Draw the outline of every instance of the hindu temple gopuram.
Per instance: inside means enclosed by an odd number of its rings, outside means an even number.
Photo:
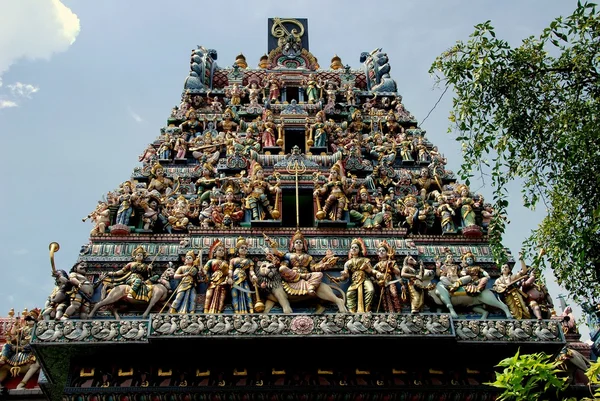
[[[566,361],[590,352],[580,341],[574,321],[558,315],[537,270],[509,256],[509,263],[498,267],[488,245],[489,224],[495,212],[490,205],[446,168],[447,160],[405,106],[390,67],[394,57],[381,49],[356,53],[355,68],[335,56],[323,67],[309,50],[307,19],[268,19],[268,48],[257,66],[249,66],[241,53],[228,68],[217,65],[217,50],[198,46],[189,54],[190,70],[175,108],[165,111],[166,123],[156,138],[140,145],[139,165],[97,203],[83,220],[91,223],[90,237],[73,266],[64,266],[59,243],[50,243],[50,262],[56,287],[40,310],[12,314],[2,321],[4,345],[0,362],[0,382],[27,389],[37,380],[45,398],[70,401],[327,400],[494,400],[498,390],[484,384],[494,380],[495,365],[503,358],[526,352],[564,353]],[[574,384],[580,372],[572,362],[569,369]]]

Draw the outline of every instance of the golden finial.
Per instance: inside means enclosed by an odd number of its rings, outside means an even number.
[[[268,67],[268,57],[265,53],[260,59],[258,66],[259,68],[263,69],[267,69]]]
[[[331,59],[331,62],[330,69],[335,70],[343,68],[343,65],[341,60],[339,56],[338,57],[337,54]]]
[[[235,64],[239,66],[240,68],[244,69],[248,67],[245,56],[241,53],[236,57],[235,62]]]

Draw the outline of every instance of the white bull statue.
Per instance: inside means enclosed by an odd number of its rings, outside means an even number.
[[[485,305],[500,309],[504,312],[507,318],[512,318],[512,315],[507,305],[500,301],[491,290],[486,288],[478,294],[474,295],[467,295],[461,291],[462,287],[456,291],[457,295],[451,294],[445,286],[439,281],[433,289],[429,291],[429,294],[436,304],[446,307],[453,318],[457,318],[458,316],[454,308],[455,306],[470,307],[475,311],[481,314],[483,319],[487,318],[489,312],[481,306]],[[435,275],[435,270],[425,270],[423,280],[423,287],[429,286]]]

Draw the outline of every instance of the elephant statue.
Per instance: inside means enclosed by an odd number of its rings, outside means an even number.
[[[445,306],[453,318],[457,318],[458,316],[454,308],[455,306],[470,307],[475,311],[481,314],[481,319],[487,318],[489,312],[481,306],[485,305],[494,307],[503,311],[508,319],[513,317],[506,304],[499,300],[491,289],[487,288],[476,295],[462,295],[463,292],[457,295],[451,294],[448,290],[442,283],[438,282],[433,289],[429,290],[429,295],[437,305]],[[423,279],[423,287],[428,287],[431,283],[435,275],[435,270],[426,270]]]
[[[257,266],[256,271],[259,287],[268,292],[263,313],[268,313],[276,303],[280,304],[284,313],[293,313],[290,303],[298,302],[313,299],[332,302],[337,306],[340,313],[347,313],[345,294],[339,287],[332,285],[322,283],[317,287],[314,295],[290,295],[285,291],[278,268],[270,261],[262,261]],[[322,313],[325,308],[322,304],[319,304],[315,313]],[[341,297],[336,296],[334,290],[340,293]]]

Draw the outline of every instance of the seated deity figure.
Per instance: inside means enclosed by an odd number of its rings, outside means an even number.
[[[464,287],[466,292],[471,295],[476,295],[485,289],[490,277],[490,276],[484,269],[477,265],[475,265],[475,256],[470,251],[462,255],[461,276],[468,276],[472,278]]]
[[[165,176],[165,172],[163,167],[160,163],[156,163],[151,170],[153,177],[150,182],[147,189],[149,193],[155,190],[162,195],[169,195],[173,191],[174,187],[174,182],[170,179]]]
[[[284,288],[289,295],[314,295],[322,281],[323,275],[322,271],[334,266],[338,259],[332,253],[328,253],[320,262],[315,263],[312,256],[308,254],[308,243],[304,236],[300,231],[296,231],[289,244],[289,252],[283,252],[277,249],[277,243],[266,236],[265,237],[265,242],[268,246],[266,250],[267,254],[271,253],[277,256],[281,263],[279,268],[284,284]]]
[[[392,220],[391,214],[383,212],[372,199],[367,188],[364,185],[360,187],[355,200],[351,205],[350,216],[350,220],[360,225],[364,228],[383,228],[381,227],[391,228]]]
[[[453,293],[461,287],[471,282],[472,278],[468,275],[461,276],[458,265],[454,264],[453,259],[453,254],[448,250],[443,265],[437,257],[435,260],[436,270],[436,274],[439,278],[441,284],[451,293]]]
[[[252,220],[258,220],[279,219],[280,215],[278,208],[278,202],[281,190],[279,186],[279,179],[276,175],[276,184],[272,186],[269,182],[265,181],[263,168],[258,162],[253,161],[251,167],[251,177],[241,181],[242,189],[246,194],[246,201],[245,208],[250,211]],[[275,199],[274,204],[269,198],[269,194],[275,194]]]
[[[147,302],[151,299],[152,285],[146,282],[149,278],[152,270],[152,263],[148,264],[144,263],[144,259],[147,257],[147,253],[142,246],[138,246],[132,253],[133,261],[128,263],[122,268],[116,271],[108,273],[111,288],[115,287],[122,284],[127,284],[129,288],[127,297],[133,299]]]

